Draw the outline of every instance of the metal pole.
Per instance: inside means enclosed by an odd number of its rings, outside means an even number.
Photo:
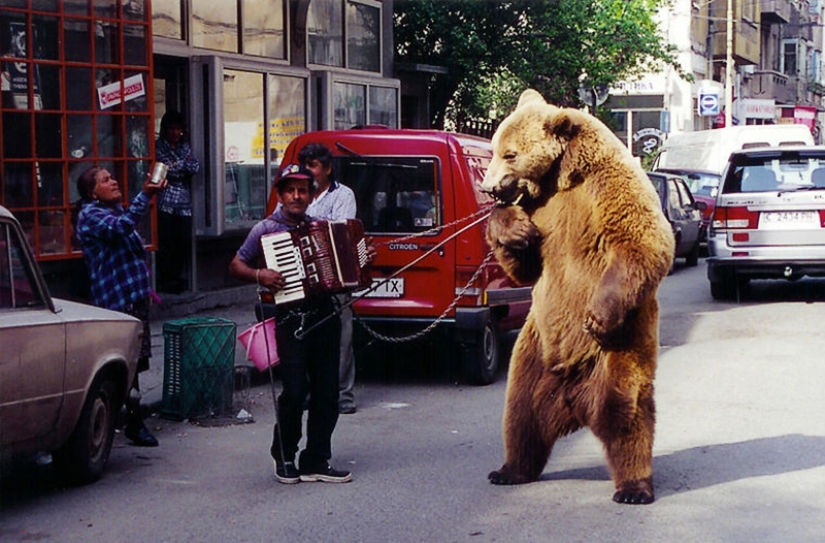
[[[727,0],[726,31],[726,64],[725,87],[725,127],[732,127],[733,91],[733,73],[734,69],[733,60],[733,0]]]

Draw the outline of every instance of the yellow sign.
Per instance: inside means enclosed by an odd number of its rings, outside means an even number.
[[[278,158],[282,157],[285,150],[291,140],[305,132],[305,117],[290,117],[288,118],[280,118],[271,120],[269,127],[269,146],[270,152],[275,151],[272,158]],[[253,140],[252,151],[252,158],[264,159],[264,126],[262,122],[258,123],[257,132]]]

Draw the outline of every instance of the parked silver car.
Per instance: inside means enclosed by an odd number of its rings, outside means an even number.
[[[806,276],[825,276],[825,146],[795,146],[750,149],[732,153],[720,187],[708,238],[709,256],[707,260],[711,294],[716,299],[736,298],[738,291],[752,278],[782,278],[793,280]]]
[[[135,376],[142,328],[139,320],[124,314],[69,301],[51,298],[20,224],[6,208],[0,206],[0,461],[13,457],[54,455],[54,461],[71,482],[83,484],[98,480],[107,463],[121,406]]]

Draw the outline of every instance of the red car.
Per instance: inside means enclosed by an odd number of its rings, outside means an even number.
[[[474,384],[488,384],[495,379],[499,362],[500,333],[522,327],[531,302],[531,287],[516,287],[495,261],[486,259],[490,249],[485,242],[486,215],[493,204],[492,198],[478,190],[492,156],[490,141],[482,138],[433,130],[398,130],[371,127],[363,129],[313,132],[300,136],[290,143],[282,159],[282,165],[294,162],[300,149],[309,142],[323,143],[334,152],[333,168],[336,179],[353,189],[357,198],[358,216],[377,249],[377,257],[372,267],[373,289],[354,304],[356,319],[356,345],[366,333],[382,342],[381,335],[393,338],[426,337],[436,334],[459,348],[463,377]],[[277,204],[277,192],[273,190],[267,211],[272,211]]]

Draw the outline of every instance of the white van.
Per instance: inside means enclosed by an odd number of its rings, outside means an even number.
[[[721,174],[731,153],[743,149],[768,146],[813,145],[814,141],[810,130],[807,126],[799,124],[779,124],[777,125],[754,125],[736,126],[717,129],[676,133],[670,135],[663,145],[654,169],[686,169],[710,172]]]

